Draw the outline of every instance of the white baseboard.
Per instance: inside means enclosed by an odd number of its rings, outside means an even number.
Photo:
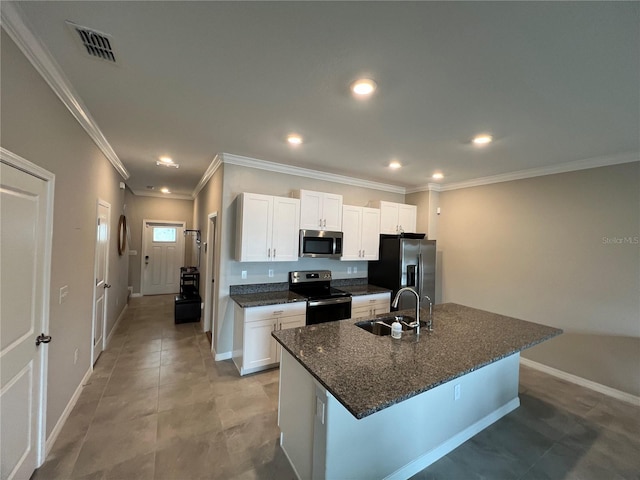
[[[520,406],[519,397],[516,397],[470,426],[460,432],[430,451],[407,464],[386,477],[385,480],[390,479],[406,479],[421,471],[452,451],[466,441]]]
[[[140,293],[131,293],[130,298],[136,298],[144,296]]]
[[[123,309],[119,315],[111,331],[107,337],[105,344],[105,349],[109,344],[122,319],[128,307],[129,306],[125,304],[124,308]]]
[[[48,456],[66,421],[77,402],[84,386],[91,376],[93,372],[92,368],[90,367],[84,376],[62,413],[51,432],[45,443],[45,455]]]
[[[213,350],[214,356],[214,360],[216,361],[220,361],[230,359],[232,358],[232,352],[217,353],[214,351]]]
[[[640,397],[586,379],[548,366],[535,361],[520,357],[520,364],[548,374],[606,395],[632,404],[636,406],[640,406]]]

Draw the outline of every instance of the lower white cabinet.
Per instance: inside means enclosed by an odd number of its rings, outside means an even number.
[[[370,318],[376,316],[376,315],[390,312],[390,292],[357,296],[352,296],[352,311],[351,318],[355,320],[356,319]]]
[[[295,302],[295,303],[271,305],[247,308],[243,308],[236,304],[234,314],[234,327],[233,360],[241,375],[247,374],[274,367],[278,365],[280,360],[280,347],[271,335],[272,331],[306,326],[306,302]]]

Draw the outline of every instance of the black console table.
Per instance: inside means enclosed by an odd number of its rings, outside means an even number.
[[[175,296],[175,310],[174,315],[176,324],[191,322],[199,322],[201,315],[201,298],[199,292],[199,281],[200,275],[197,267],[181,267],[180,272],[180,294]]]

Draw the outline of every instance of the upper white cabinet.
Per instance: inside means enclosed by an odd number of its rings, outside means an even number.
[[[244,262],[283,261],[298,261],[298,242],[300,207],[300,201],[294,198],[280,197],[250,193],[243,193],[238,196],[237,210],[236,260]]]
[[[379,250],[380,218],[380,210],[372,208],[344,205],[342,219],[343,245],[343,252],[341,260],[378,260]]]
[[[304,190],[299,190],[294,192],[294,196],[300,199],[300,229],[336,231],[340,231],[342,226],[342,209],[343,199],[342,195]]]
[[[416,233],[417,215],[417,206],[384,201],[373,201],[370,206],[380,209],[380,234],[397,234],[405,232],[410,233]]]

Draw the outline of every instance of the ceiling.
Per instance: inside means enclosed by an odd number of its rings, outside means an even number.
[[[640,2],[155,2],[37,1],[20,3],[17,10],[31,31],[49,51],[130,175],[126,182],[134,192],[149,193],[147,186],[168,187],[174,194],[190,196],[217,153],[222,152],[414,189],[435,181],[430,177],[437,171],[444,173],[444,184],[525,170],[546,168],[587,159],[630,155],[638,158],[640,123]],[[66,20],[111,35],[117,64],[87,56]],[[367,101],[352,97],[348,85],[361,75],[375,79],[379,88]],[[483,148],[469,142],[478,133],[490,133],[495,141]],[[172,157],[180,169],[159,167],[154,163],[162,154]],[[305,143],[294,148],[285,141],[289,132],[302,134]],[[394,158],[404,166],[396,171],[387,167]]]

